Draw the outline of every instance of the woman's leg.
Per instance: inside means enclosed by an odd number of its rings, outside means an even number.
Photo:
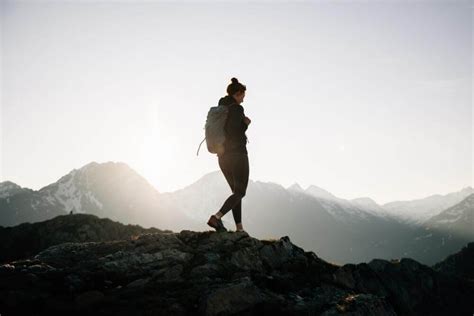
[[[228,155],[223,155],[225,156],[218,156],[218,163],[221,170],[224,175],[225,178],[230,187],[232,192],[234,192],[234,180],[232,172],[231,162]],[[224,212],[219,211],[214,215],[219,219],[226,214]]]
[[[229,196],[222,206],[218,213],[225,215],[228,211],[232,209],[234,214],[234,220],[239,221],[235,224],[241,223],[241,200],[246,194],[247,184],[248,186],[249,169],[248,156],[245,154],[234,154],[231,156],[229,155],[227,160],[228,164],[224,163],[224,169],[231,170],[230,174],[233,179],[233,188],[234,186],[233,194]]]
[[[234,192],[234,181],[232,173],[232,169],[227,167],[226,160],[221,157],[220,156],[218,161],[220,168],[224,175],[226,180],[230,187],[232,192]],[[232,209],[234,220],[236,225],[238,229],[242,229],[241,218],[241,210],[242,200],[240,200]],[[221,218],[224,214],[218,212],[215,214],[217,218]]]
[[[235,174],[234,179],[234,184],[237,189],[243,192],[243,196],[245,196],[248,184],[249,176],[249,168],[248,155],[242,155],[239,159],[240,163],[236,164],[234,174]],[[243,230],[242,221],[242,200],[241,198],[233,209],[233,215],[237,230]]]
[[[225,156],[218,158],[218,163],[221,170],[224,175],[225,178],[230,187],[232,192],[234,191],[234,182],[231,165],[229,163],[229,159]]]
[[[241,200],[232,208],[233,216],[236,226],[240,224],[241,224],[241,212],[242,200]]]

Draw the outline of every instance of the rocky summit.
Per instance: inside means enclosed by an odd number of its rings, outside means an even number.
[[[322,260],[313,252],[308,252],[292,243],[287,236],[272,240],[261,240],[251,237],[245,232],[198,232],[183,230],[178,233],[170,232],[146,233],[121,240],[93,242],[66,242],[48,247],[30,258],[3,263],[0,267],[0,314],[5,315],[215,315],[445,315],[473,315],[474,287],[470,282],[434,270],[411,259],[392,261],[376,259],[368,263],[339,266]]]

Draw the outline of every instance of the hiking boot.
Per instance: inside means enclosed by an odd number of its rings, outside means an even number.
[[[214,215],[212,215],[208,221],[207,224],[212,227],[216,229],[217,232],[224,232],[228,230],[224,227],[224,226],[221,219],[219,219]]]

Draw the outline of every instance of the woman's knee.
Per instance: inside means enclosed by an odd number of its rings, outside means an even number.
[[[234,190],[234,194],[240,198],[243,198],[246,194],[246,190],[238,189],[237,188]]]

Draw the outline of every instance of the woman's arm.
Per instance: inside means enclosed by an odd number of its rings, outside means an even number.
[[[249,119],[246,115],[244,118],[244,123],[248,126],[251,122],[250,117]]]
[[[245,124],[244,120],[245,116],[243,107],[239,105],[231,105],[229,110],[227,124],[226,123],[227,128],[227,132],[231,135],[237,135],[244,127],[244,132],[247,128],[247,124]]]

